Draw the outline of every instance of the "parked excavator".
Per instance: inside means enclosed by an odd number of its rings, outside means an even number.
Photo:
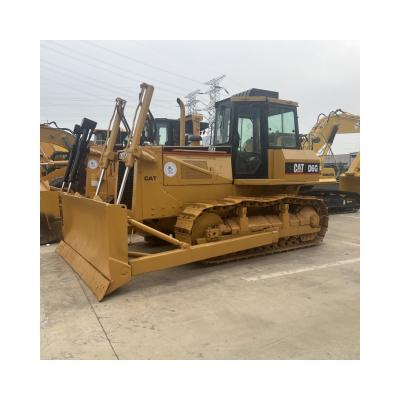
[[[325,203],[317,197],[298,195],[300,188],[305,185],[315,185],[326,179],[321,177],[321,160],[312,150],[301,150],[297,119],[297,102],[280,99],[277,92],[258,89],[252,89],[216,103],[216,130],[211,148],[198,146],[194,140],[190,146],[185,146],[184,119],[180,119],[180,145],[162,146],[140,141],[149,110],[154,87],[143,82],[135,115],[125,149],[118,154],[118,176],[113,205],[95,196],[91,198],[61,192],[64,238],[56,250],[78,274],[99,300],[129,282],[134,276],[147,272],[165,269],[196,261],[218,263],[302,248],[321,243],[328,227],[328,215]],[[152,236],[177,248],[153,253],[140,251],[134,245],[128,246],[128,236],[133,233]]]
[[[323,198],[327,205],[330,213],[351,212],[359,210],[360,206],[360,153],[353,159],[347,171],[340,174],[334,168],[324,166],[324,158],[329,154],[333,154],[331,147],[337,134],[347,134],[360,133],[360,117],[356,115],[338,109],[329,113],[328,115],[322,114],[319,115],[316,123],[308,135],[304,135],[301,147],[315,152],[321,158],[322,166],[322,176],[336,179],[335,184],[323,185],[316,185],[313,187],[303,187],[302,192],[308,195],[317,196]]]

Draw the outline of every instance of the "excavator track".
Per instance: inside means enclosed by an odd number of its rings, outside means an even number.
[[[350,192],[339,191],[319,190],[310,194],[322,198],[325,202],[328,208],[328,211],[330,214],[347,213],[357,212],[360,208],[360,196],[358,193]]]
[[[324,237],[328,227],[328,210],[323,200],[310,196],[295,196],[281,195],[261,198],[236,197],[226,198],[221,201],[213,201],[205,203],[193,203],[187,206],[178,217],[175,227],[175,232],[179,239],[191,243],[192,241],[192,231],[197,218],[205,212],[211,212],[223,216],[228,214],[238,207],[243,206],[251,208],[262,207],[269,209],[273,208],[278,209],[283,204],[300,208],[307,206],[313,207],[319,215],[321,229],[312,239],[308,235],[303,235],[283,237],[276,243],[265,246],[226,255],[202,261],[205,264],[218,264],[284,252],[302,248],[306,248],[320,244]]]

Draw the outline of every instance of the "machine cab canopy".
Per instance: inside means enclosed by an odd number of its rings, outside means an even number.
[[[249,151],[253,150],[258,153],[258,149],[279,148],[298,149],[299,140],[297,114],[297,103],[280,99],[278,92],[259,89],[250,89],[216,103],[216,122],[213,142],[214,146],[229,145],[234,149],[241,151]]]
[[[233,170],[235,178],[267,178],[268,149],[299,149],[300,144],[299,137],[297,114],[297,103],[279,99],[279,93],[260,89],[251,89],[216,103],[216,123],[213,135],[213,146],[231,146],[233,157]]]

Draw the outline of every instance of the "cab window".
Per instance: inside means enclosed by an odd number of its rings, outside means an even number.
[[[222,107],[217,108],[216,120],[216,124],[214,138],[214,145],[218,145],[227,144],[229,141],[230,117],[231,109],[228,107]]]
[[[260,107],[247,104],[240,104],[235,107],[235,119],[237,124],[234,128],[233,146],[236,153],[235,160],[235,175],[244,177],[256,175],[260,169],[262,162],[261,137],[260,120]]]
[[[256,152],[260,152],[260,132],[259,125],[258,121],[250,116],[238,116],[238,130],[239,138],[238,151],[246,152],[251,153]]]
[[[269,147],[290,148],[296,148],[297,146],[296,130],[295,115],[295,111],[284,107],[270,106],[267,117],[268,141]]]
[[[69,153],[67,152],[54,152],[51,157],[52,160],[55,161],[64,161],[68,160],[69,156]]]
[[[167,126],[163,125],[158,128],[158,144],[161,145],[165,145],[168,139],[168,134],[167,136],[168,129],[167,131]]]

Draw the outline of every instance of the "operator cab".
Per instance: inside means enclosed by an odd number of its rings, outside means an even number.
[[[297,113],[297,103],[280,99],[278,92],[253,88],[216,103],[216,122],[213,143],[214,147],[225,146],[230,146],[232,150],[232,158],[234,178],[256,178],[260,179],[268,177],[268,149],[299,149],[299,135]]]
[[[149,123],[149,119],[146,120],[144,130],[142,134],[141,143],[146,142],[161,146],[179,146],[180,135],[179,128],[180,130],[179,119],[159,118],[155,118],[152,124]],[[192,116],[186,116],[185,121],[185,137],[186,145],[190,144],[190,138],[194,133],[193,121]],[[209,124],[205,122],[200,122],[200,132],[202,132],[208,128]]]
[[[109,132],[110,134],[109,130],[105,129],[95,129],[93,133],[91,141],[95,144],[98,145],[102,146],[106,144],[107,139]],[[127,139],[128,135],[126,131],[121,129],[120,129],[117,137],[116,144],[115,146],[116,150],[122,150],[125,146]]]

